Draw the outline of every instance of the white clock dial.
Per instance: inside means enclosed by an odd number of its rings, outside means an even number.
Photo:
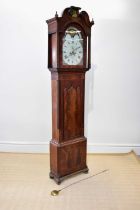
[[[67,33],[64,38],[63,43],[63,50],[62,48],[63,54],[63,64],[68,65],[81,65],[83,62],[83,46],[82,42],[81,35],[80,35],[76,33]]]

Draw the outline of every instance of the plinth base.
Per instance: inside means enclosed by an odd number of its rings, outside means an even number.
[[[50,143],[50,178],[52,178],[57,182],[55,183],[60,184],[62,180],[74,174],[75,174],[83,172],[85,173],[89,171],[88,170],[86,162],[86,143],[87,141],[85,137],[82,137],[71,140],[67,141],[68,142],[59,143],[53,140]]]
[[[80,173],[88,173],[89,170],[87,166],[86,168],[83,169],[73,173],[66,175],[62,177],[59,177],[54,174],[53,174],[51,171],[49,175],[51,179],[55,179],[54,180],[58,185],[61,184],[62,181],[70,177]]]

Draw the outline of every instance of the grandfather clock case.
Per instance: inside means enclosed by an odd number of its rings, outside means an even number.
[[[87,140],[84,134],[84,106],[85,84],[85,73],[90,69],[91,41],[91,27],[94,23],[92,19],[90,22],[87,12],[83,11],[80,12],[81,8],[72,6],[71,7],[65,8],[60,18],[56,11],[55,17],[46,21],[48,25],[48,68],[51,73],[52,95],[52,139],[50,142],[50,178],[53,178],[59,185],[63,179],[71,175],[82,172],[88,172],[88,168],[86,163],[87,145]]]

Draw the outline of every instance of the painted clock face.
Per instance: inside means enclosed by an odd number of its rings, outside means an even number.
[[[63,65],[82,65],[83,63],[83,40],[81,35],[81,31],[78,30],[74,27],[69,27],[66,31],[63,40],[62,54],[64,55],[62,57],[63,61]]]

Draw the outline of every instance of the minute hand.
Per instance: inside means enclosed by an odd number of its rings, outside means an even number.
[[[76,50],[80,48],[81,47],[78,47],[73,50]]]

